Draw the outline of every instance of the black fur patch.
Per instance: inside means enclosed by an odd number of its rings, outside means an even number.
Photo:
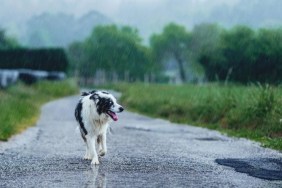
[[[87,135],[88,133],[86,129],[85,128],[84,123],[83,123],[81,114],[82,110],[82,104],[81,100],[80,100],[75,109],[75,117],[79,124],[82,131],[83,131],[84,135]]]
[[[86,96],[90,94],[87,92],[82,92],[81,96]]]
[[[95,93],[97,90],[93,90],[88,93],[92,94]]]
[[[104,98],[100,97],[98,98],[99,100],[96,105],[97,105],[97,111],[100,116],[101,113],[105,113],[109,110],[110,110],[113,104],[113,101],[109,98]]]
[[[89,92],[82,92],[81,96],[86,96],[92,94],[93,94],[97,91],[95,90],[93,90]]]
[[[98,135],[97,139],[97,143],[100,144],[102,140],[102,135]]]

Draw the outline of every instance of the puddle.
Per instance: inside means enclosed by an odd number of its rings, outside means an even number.
[[[255,159],[237,159],[229,158],[227,159],[216,159],[215,162],[221,165],[222,165],[234,168],[236,172],[246,173],[247,174],[253,177],[254,177],[267,180],[282,180],[282,159],[269,158]]]
[[[227,140],[222,138],[216,137],[204,137],[200,138],[195,138],[196,140],[205,141],[225,141]]]

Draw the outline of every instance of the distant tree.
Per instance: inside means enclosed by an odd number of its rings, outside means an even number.
[[[252,68],[254,68],[254,62],[255,58],[254,55],[254,51],[256,47],[256,36],[254,31],[250,28],[246,26],[237,26],[232,29],[228,32],[223,33],[221,42],[220,47],[226,61],[224,61],[225,65],[224,70],[225,74],[221,75],[221,78],[225,80],[229,73],[230,75],[230,80],[233,81],[241,82],[245,83],[251,80],[252,76]],[[232,71],[232,73],[229,72]]]
[[[71,54],[77,57],[72,59],[76,61],[76,63],[79,67],[80,73],[86,76],[94,75],[95,71],[102,70],[107,73],[113,73],[118,74],[119,78],[123,78],[128,77],[132,81],[139,80],[143,80],[145,75],[156,70],[155,66],[152,61],[151,53],[149,49],[142,45],[142,42],[137,30],[127,26],[123,27],[118,27],[114,25],[110,25],[108,26],[97,26],[93,31],[89,37],[82,43],[76,43],[72,44],[69,48],[69,52],[73,51],[77,55]]]
[[[223,31],[223,29],[216,24],[212,24],[205,23],[194,26],[194,27],[191,34],[191,45],[190,49],[191,49],[195,58],[197,58],[202,54],[212,54],[217,47],[218,43],[219,43],[220,37]]]
[[[247,82],[251,79],[250,70],[251,66],[254,61],[255,37],[254,31],[248,27],[244,26],[238,26],[228,30],[224,30],[220,36],[220,39],[218,44],[212,53],[202,53],[199,59],[200,63],[204,66],[207,76],[209,80],[217,80],[224,81],[227,79],[237,82]]]
[[[199,58],[203,56],[209,56],[213,55],[216,58],[215,54],[219,54],[216,51],[219,43],[220,37],[223,31],[221,27],[216,24],[202,23],[203,24],[195,25],[191,33],[191,47],[190,45],[191,55],[192,61],[195,68],[194,69],[198,70],[201,74],[203,78],[205,77],[209,78],[211,76],[209,75],[210,71],[206,71],[206,76],[203,69],[199,62]]]
[[[281,83],[282,79],[282,28],[278,29],[261,29],[258,31],[257,38],[256,47],[254,57],[255,55],[255,66],[253,66],[253,80],[262,81],[260,82],[277,83],[275,84]]]
[[[176,61],[178,65],[180,74],[180,77],[183,82],[187,81],[185,68],[185,64],[187,60],[187,54],[189,51],[190,46],[191,42],[191,34],[187,31],[186,30],[184,26],[181,26],[174,23],[171,23],[164,27],[164,28],[161,34],[155,34],[151,36],[150,40],[150,44],[153,50],[154,56],[156,61],[160,64],[162,63],[169,58],[174,58]]]
[[[69,69],[70,73],[74,74],[75,72],[86,76],[86,77],[90,76],[89,74],[93,75],[91,74],[93,73],[86,70],[90,70],[88,68],[86,64],[85,66],[85,60],[84,62],[85,56],[85,52],[84,47],[82,42],[72,42],[74,43],[70,44],[67,51],[70,63]]]
[[[17,43],[16,39],[9,37],[6,36],[6,33],[4,29],[0,29],[0,49],[7,49],[16,48],[20,46],[18,42]]]
[[[223,81],[228,80],[234,82],[247,83],[251,82],[272,83],[281,83],[282,79],[282,53],[281,55],[282,47],[282,29],[261,29],[257,31],[245,26],[237,26],[229,30],[224,30],[221,35],[218,43],[213,50],[209,53],[204,50],[200,53],[199,61],[204,67],[208,80],[212,81],[216,80]]]

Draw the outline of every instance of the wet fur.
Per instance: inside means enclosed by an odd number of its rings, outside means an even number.
[[[106,138],[109,125],[112,119],[107,113],[107,111],[118,113],[123,111],[123,107],[117,103],[115,98],[107,92],[101,91],[92,91],[90,92],[83,92],[81,96],[82,96],[77,105],[75,111],[75,115],[76,119],[79,124],[79,128],[83,139],[86,145],[86,151],[84,159],[93,161],[90,163],[95,165],[99,164],[98,156],[104,156],[107,152]]]

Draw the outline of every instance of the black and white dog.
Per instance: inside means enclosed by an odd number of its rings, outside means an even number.
[[[108,92],[102,91],[97,91],[96,90],[89,92],[83,92],[81,96],[82,96],[77,105],[75,111],[75,117],[79,124],[81,135],[86,144],[86,153],[83,159],[92,160],[91,164],[95,165],[99,164],[98,156],[104,156],[107,151],[106,140],[106,136],[108,127],[111,120],[117,121],[118,119],[116,113],[122,112],[125,109],[120,105],[118,104],[114,96]]]

